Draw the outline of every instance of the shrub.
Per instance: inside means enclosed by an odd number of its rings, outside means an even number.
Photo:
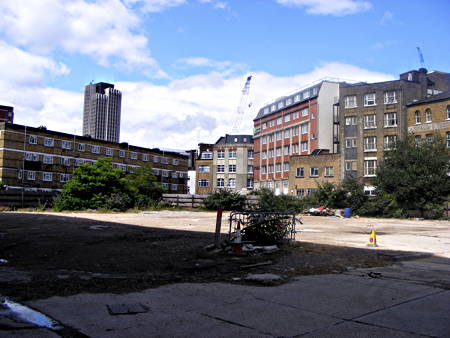
[[[249,215],[247,221],[247,226],[242,231],[242,240],[247,241],[254,242],[259,245],[269,245],[280,244],[287,235],[291,225],[291,218],[289,218],[274,214],[266,214],[264,215],[258,214]]]
[[[265,187],[252,193],[258,196],[258,205],[254,206],[251,210],[266,212],[271,212],[275,211],[284,212],[301,212],[304,208],[305,204],[303,200],[293,196],[283,195],[275,195],[274,192],[266,188]]]
[[[219,209],[228,210],[239,211],[244,210],[245,206],[245,202],[246,200],[245,196],[235,191],[225,189],[221,189],[209,195],[203,202],[204,207],[209,210],[215,210]]]

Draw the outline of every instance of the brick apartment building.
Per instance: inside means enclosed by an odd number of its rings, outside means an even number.
[[[327,149],[335,153],[334,142],[338,135],[337,129],[333,123],[335,110],[335,105],[339,99],[339,83],[331,81],[322,81],[314,85],[310,86],[291,95],[283,97],[261,108],[254,121],[254,172],[255,188],[265,187],[274,190],[276,194],[290,194],[289,182],[291,156],[308,155],[317,149]]]
[[[134,146],[126,143],[117,143],[106,141],[54,131],[9,123],[0,122],[0,181],[11,189],[23,189],[34,191],[44,191],[59,190],[71,177],[75,168],[84,163],[93,163],[100,157],[111,157],[114,166],[126,172],[130,172],[147,163],[151,165],[158,182],[170,192],[177,193],[187,193],[187,184],[188,156],[175,152],[171,152]]]
[[[253,189],[253,140],[252,135],[227,135],[219,138],[215,144],[199,144],[200,151],[196,166],[197,185],[196,192],[203,194],[210,193],[219,189],[225,188],[238,191],[245,193]]]
[[[340,88],[339,110],[340,120],[340,142],[342,165],[342,177],[356,177],[361,178],[366,186],[366,193],[371,194],[375,190],[371,184],[376,174],[377,165],[383,157],[384,150],[392,147],[396,140],[405,136],[407,132],[407,104],[426,97],[450,89],[450,74],[434,71],[429,73],[424,69],[410,71],[402,74],[398,80],[375,83],[361,83],[353,84],[341,83]]]
[[[8,106],[0,105],[0,122],[4,122],[13,123],[14,117],[14,108],[10,106]]]
[[[415,101],[407,105],[407,118],[408,132],[414,134],[417,143],[423,141],[432,142],[436,132],[446,139],[447,147],[450,147],[450,90],[421,100]]]

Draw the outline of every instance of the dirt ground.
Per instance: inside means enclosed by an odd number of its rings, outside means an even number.
[[[57,213],[0,213],[0,259],[8,261],[0,264],[0,294],[20,301],[50,297],[70,295],[84,292],[95,293],[105,292],[126,293],[175,282],[206,282],[219,281],[243,283],[243,277],[250,273],[274,273],[282,276],[285,282],[298,275],[333,273],[339,273],[353,268],[389,265],[397,259],[399,251],[366,249],[364,244],[359,247],[351,244],[347,246],[332,240],[315,243],[308,236],[320,236],[322,229],[303,233],[298,243],[282,246],[280,251],[271,254],[255,253],[239,256],[216,250],[210,251],[203,249],[214,240],[215,215],[211,213],[191,212],[153,212],[137,214]],[[321,220],[325,227],[341,221],[327,218],[316,217],[304,225],[314,228],[314,222]],[[356,231],[358,236],[367,237],[367,228],[365,223],[347,232]],[[227,215],[223,215],[222,234],[228,231]],[[323,238],[330,236],[330,232],[323,232]],[[248,266],[264,262],[256,267]],[[449,224],[442,224],[444,230]]]

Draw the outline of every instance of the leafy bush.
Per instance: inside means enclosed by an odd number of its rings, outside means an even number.
[[[244,209],[246,200],[245,196],[235,191],[224,189],[220,189],[213,193],[208,196],[203,202],[204,207],[209,210],[215,210],[220,209],[227,210],[240,211]]]
[[[261,189],[256,191],[253,194],[258,196],[258,205],[254,206],[251,210],[257,211],[270,212],[274,211],[287,212],[301,212],[304,208],[305,204],[302,200],[294,196],[282,195],[275,195],[274,192],[266,188]]]
[[[274,214],[255,214],[248,216],[247,225],[242,231],[242,239],[245,241],[249,241],[254,242],[259,245],[269,245],[280,244],[285,237],[287,236],[291,225],[290,223],[291,219],[289,218]]]

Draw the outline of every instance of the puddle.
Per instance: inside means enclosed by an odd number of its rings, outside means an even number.
[[[59,323],[43,314],[28,307],[4,298],[0,304],[0,314],[10,318],[16,321],[30,323],[39,327],[47,328],[53,330],[58,330],[63,328]]]

